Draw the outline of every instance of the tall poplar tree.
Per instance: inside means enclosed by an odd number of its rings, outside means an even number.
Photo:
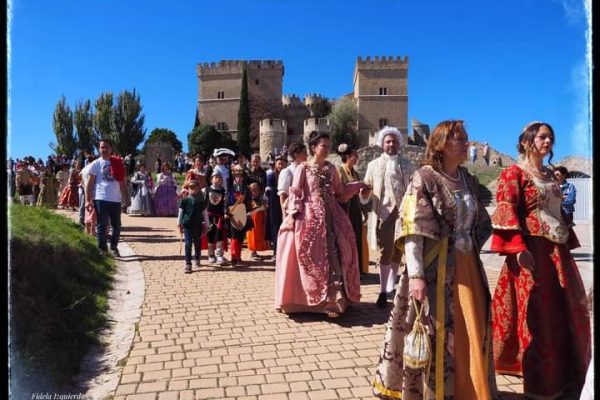
[[[113,139],[113,134],[114,130],[112,121],[113,119],[113,96],[112,92],[107,92],[105,93],[101,93],[95,102],[95,112],[93,116],[93,125],[95,136],[98,141],[103,138]]]
[[[249,156],[251,152],[250,131],[250,123],[251,125],[248,91],[247,74],[244,68],[240,98],[240,105],[238,113],[237,134],[237,144],[240,152],[248,156]]]
[[[135,89],[131,92],[126,90],[120,93],[117,99],[117,103],[114,108],[113,117],[114,134],[113,137],[114,140],[113,147],[116,152],[121,155],[136,154],[138,145],[144,141],[146,130],[144,126],[145,117],[143,113],[139,95]]]
[[[57,104],[53,116],[53,129],[58,143],[55,145],[51,142],[50,147],[58,154],[63,154],[71,158],[74,154],[77,148],[77,141],[74,134],[73,123],[73,113],[70,108],[66,103],[66,97],[63,95]]]
[[[94,133],[93,124],[93,114],[91,110],[91,103],[89,99],[84,102],[78,102],[75,107],[74,118],[74,124],[77,135],[77,147],[83,152],[93,153],[95,148],[98,144]]]

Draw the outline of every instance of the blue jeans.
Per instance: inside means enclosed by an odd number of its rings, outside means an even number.
[[[97,241],[99,249],[103,250],[107,250],[106,230],[110,217],[110,223],[112,227],[111,241],[110,245],[111,249],[116,249],[119,241],[121,225],[121,202],[112,202],[101,200],[94,200],[97,217]]]
[[[183,233],[184,233],[185,249],[185,262],[187,265],[191,265],[192,244],[194,248],[195,261],[200,261],[201,251],[201,227],[193,227],[191,228],[184,228]]]
[[[79,221],[81,225],[85,225],[85,199],[84,190],[80,190],[79,195]]]

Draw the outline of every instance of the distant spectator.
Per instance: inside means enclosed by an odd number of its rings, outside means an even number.
[[[260,155],[255,153],[251,156],[251,160],[250,167],[247,172],[248,174],[248,179],[249,183],[254,183],[254,182],[259,184],[261,193],[263,193],[266,187],[267,175],[266,171],[262,168],[261,163],[261,159]]]
[[[183,154],[184,153],[179,153],[177,157],[176,156],[176,161],[177,171],[179,175],[182,175],[185,170],[185,158]]]
[[[21,205],[25,205],[27,203],[32,206],[36,205],[34,202],[33,187],[33,179],[32,174],[28,167],[28,162],[24,160],[21,164],[21,168],[17,170],[16,177],[16,185],[20,200]]]
[[[561,189],[562,195],[562,201],[561,205],[566,217],[566,221],[568,225],[573,225],[574,206],[576,202],[576,189],[574,185],[566,181],[566,178],[568,174],[567,168],[563,166],[558,166],[553,171],[554,175],[557,179]]]
[[[477,159],[477,148],[475,142],[473,142],[469,148],[469,156],[471,164],[475,164],[475,163]]]
[[[13,166],[9,163],[13,161],[11,159],[10,161],[7,165],[7,177],[9,181],[9,195],[11,200],[14,196],[16,191],[16,185],[15,180],[16,174]]]
[[[486,165],[490,166],[490,147],[487,142],[484,142],[483,153],[483,157],[486,163]]]
[[[161,173],[162,169],[162,159],[161,161],[160,157],[157,157],[155,164],[155,170],[156,174],[157,174]]]

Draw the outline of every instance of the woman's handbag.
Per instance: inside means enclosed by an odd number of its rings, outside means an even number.
[[[429,368],[431,362],[432,354],[430,339],[425,326],[421,319],[423,305],[418,305],[416,300],[414,298],[410,297],[409,301],[413,304],[415,311],[415,318],[411,332],[406,335],[404,341],[403,361],[405,366],[412,369],[421,369],[426,367]]]

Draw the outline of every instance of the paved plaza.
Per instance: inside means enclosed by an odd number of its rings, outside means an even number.
[[[264,400],[373,399],[371,385],[389,312],[375,307],[379,287],[377,266],[372,262],[368,276],[361,280],[362,301],[337,320],[330,320],[319,314],[286,315],[275,312],[273,302],[275,275],[275,263],[266,261],[272,252],[265,252],[265,261],[246,261],[245,266],[239,268],[208,266],[204,253],[201,267],[194,267],[192,275],[183,274],[184,263],[175,218],[123,216],[122,245],[125,250],[118,267],[126,269],[139,261],[144,274],[144,299],[129,356],[124,363],[114,395],[114,400],[221,399],[257,399]],[[593,258],[591,246],[591,225],[581,222],[576,229],[583,247],[574,251],[587,290],[591,287]],[[504,399],[522,399],[522,384],[520,378],[498,375],[497,382]],[[493,291],[501,268],[502,258],[489,252],[489,241],[481,253]],[[250,260],[250,254],[244,248],[243,259]]]

